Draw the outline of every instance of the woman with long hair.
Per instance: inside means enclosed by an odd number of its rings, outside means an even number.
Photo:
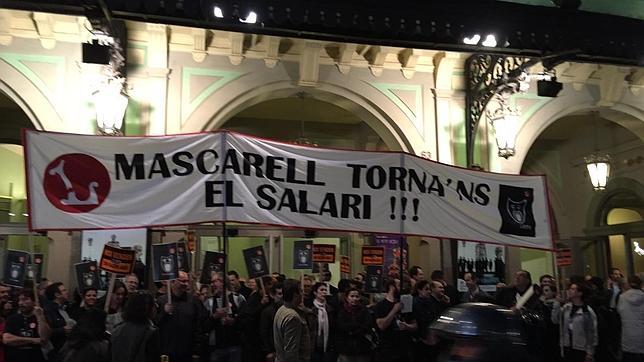
[[[564,350],[564,360],[567,362],[592,362],[594,357],[595,349],[598,343],[597,318],[596,314],[586,301],[590,293],[589,288],[580,282],[574,282],[570,284],[568,291],[568,302],[560,308],[559,303],[554,303],[551,316],[552,322],[559,325],[560,333],[560,345]]]
[[[371,358],[371,350],[372,346],[369,338],[373,325],[373,321],[369,312],[361,302],[361,296],[360,291],[356,288],[351,288],[346,291],[344,302],[337,315],[335,333],[335,344],[336,352],[339,353],[338,362],[368,362]]]
[[[111,361],[110,354],[109,340],[105,330],[105,323],[106,313],[98,309],[89,309],[77,320],[77,324],[73,328],[66,342],[60,350],[60,361],[65,362],[83,362],[87,361],[98,362],[107,362]]]
[[[156,312],[156,304],[152,295],[146,292],[140,291],[130,295],[123,312],[123,322],[117,326],[112,334],[112,362],[158,362],[160,359],[160,341],[158,328],[154,326],[152,320]]]
[[[124,283],[117,280],[115,282],[107,311],[106,324],[106,328],[109,333],[112,333],[115,327],[123,321],[122,314],[125,304],[127,296],[127,289]],[[104,308],[106,302],[107,296],[104,296],[99,304],[100,308]]]

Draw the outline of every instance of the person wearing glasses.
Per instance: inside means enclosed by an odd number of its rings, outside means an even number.
[[[178,279],[172,281],[171,286],[172,297],[170,302],[167,295],[161,296],[158,301],[161,307],[156,318],[159,329],[161,342],[161,353],[169,356],[171,362],[191,362],[194,356],[199,354],[199,347],[197,342],[203,328],[201,322],[204,318],[205,312],[203,305],[188,292],[190,284],[189,278],[186,272],[180,271]]]

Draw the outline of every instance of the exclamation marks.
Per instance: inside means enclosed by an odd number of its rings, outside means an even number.
[[[406,215],[406,210],[408,199],[405,197],[400,197],[400,207],[401,205],[400,216],[401,220],[406,220],[407,216]],[[396,219],[396,208],[397,198],[393,196],[390,199],[390,206],[391,212],[390,217],[391,221]],[[414,216],[412,218],[413,221],[418,221],[419,218],[418,215],[419,199],[417,198],[412,199],[412,204]]]

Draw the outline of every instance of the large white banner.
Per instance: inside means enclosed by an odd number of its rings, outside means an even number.
[[[106,137],[25,131],[31,228],[35,230],[125,228],[165,225],[179,225],[219,221],[268,224],[312,228],[427,236],[489,242],[545,249],[552,248],[545,180],[542,176],[523,176],[488,173],[448,166],[403,153],[362,152],[302,147],[225,132],[159,137]]]

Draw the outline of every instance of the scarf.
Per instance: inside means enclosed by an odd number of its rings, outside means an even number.
[[[329,326],[328,315],[326,309],[325,304],[315,300],[313,302],[314,307],[317,308],[317,313],[318,327],[317,336],[323,336],[323,340],[324,352],[326,352],[329,332]]]

